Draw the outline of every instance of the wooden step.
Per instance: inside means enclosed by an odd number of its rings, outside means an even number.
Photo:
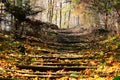
[[[87,56],[83,55],[85,56],[78,55],[78,57],[66,57],[54,56],[28,56],[32,58],[37,58],[50,59],[58,59],[63,60],[67,59],[72,60],[85,59],[86,58],[93,59],[93,55],[85,55]],[[62,56],[62,55],[61,54],[61,56]]]
[[[80,47],[62,47],[56,46],[58,47],[54,46],[48,46],[48,48],[53,49],[55,49],[59,51],[73,51],[71,50],[79,51],[85,49],[86,49],[88,48],[84,46]]]
[[[70,67],[64,66],[42,66],[38,65],[40,66],[36,65],[32,66],[26,65],[15,65],[21,69],[32,69],[34,71],[51,71],[49,70],[56,71],[65,69],[67,71],[78,71],[88,69],[96,69],[98,67],[94,66],[68,66]]]
[[[51,70],[51,75],[69,75],[74,73],[75,74],[83,74],[80,72],[74,71],[70,71],[64,72],[66,71],[61,72],[63,71],[59,72],[61,71],[56,72],[52,72]],[[47,72],[31,72],[19,71],[15,71],[15,72],[23,74],[30,74],[41,75],[45,75],[49,73]]]
[[[45,63],[35,62],[31,64],[33,65],[37,65],[50,66],[79,66],[84,65],[84,66],[88,64],[89,63],[76,64],[78,63]]]

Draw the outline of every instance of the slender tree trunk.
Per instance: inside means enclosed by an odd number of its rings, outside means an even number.
[[[71,8],[68,13],[68,21],[67,28],[70,28],[70,23],[71,19],[70,21],[71,17]],[[69,5],[71,5],[71,1],[67,3],[69,3]]]
[[[77,21],[77,25],[79,25],[79,16],[78,14]]]
[[[50,7],[49,12],[49,20],[52,24],[52,0],[48,0],[50,1],[49,4],[49,9]]]
[[[66,25],[66,12],[64,15],[64,25]]]
[[[108,11],[107,10],[105,12],[105,29],[109,28],[108,27]],[[106,1],[105,4],[106,2],[105,9],[106,9],[108,8],[107,7],[108,3]]]
[[[60,2],[60,21],[59,25],[60,23],[60,27],[61,29],[62,21],[62,2]]]
[[[58,14],[58,11],[56,9],[55,20],[55,24],[57,24],[57,22],[58,16],[57,18]]]
[[[108,27],[108,13],[106,11],[105,16],[105,29],[109,28]]]
[[[117,31],[117,34],[120,36],[119,32],[120,34],[120,11],[117,11],[118,16],[116,24],[117,29],[116,27]]]
[[[3,10],[2,11],[2,6],[0,6],[0,14],[3,14],[2,12]],[[3,25],[1,24],[2,20],[1,20],[0,21],[0,25]],[[2,15],[0,17],[2,19]],[[2,26],[1,29],[2,31]]]
[[[49,22],[53,23],[52,22],[53,14],[53,8],[54,10],[53,5],[54,1],[52,0],[48,0],[48,18]]]
[[[70,24],[70,20],[71,14],[71,10],[69,10],[68,17],[68,24],[67,28],[69,28]]]
[[[51,24],[52,22],[54,9],[54,0],[52,0],[51,9]]]

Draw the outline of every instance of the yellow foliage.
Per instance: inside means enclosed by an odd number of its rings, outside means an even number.
[[[9,38],[9,36],[8,35],[4,35],[5,38]]]
[[[1,44],[0,44],[1,47],[3,45]]]
[[[75,15],[80,17],[80,21],[83,26],[88,27],[93,26],[99,24],[99,17],[98,13],[94,11],[89,9],[88,6],[89,8],[89,4],[88,4],[84,2],[83,2],[79,4],[75,4],[74,7],[74,11],[73,12]]]
[[[56,80],[68,80],[70,78],[66,76],[67,77],[63,77],[59,79]]]
[[[4,3],[0,2],[0,6],[4,6]]]
[[[32,80],[40,80],[38,79],[40,78],[36,77]]]
[[[112,56],[108,58],[107,63],[109,63],[109,64],[114,60],[113,56]]]
[[[41,50],[41,47],[37,47],[37,50]]]

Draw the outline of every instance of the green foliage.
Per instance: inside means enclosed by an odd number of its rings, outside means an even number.
[[[115,41],[117,38],[117,36],[108,36],[108,39],[112,41]]]
[[[115,76],[113,80],[120,80],[120,76],[116,76],[116,78]]]
[[[35,62],[36,60],[36,58],[32,58],[31,61],[31,62]]]
[[[23,6],[22,0],[17,0],[17,4],[15,5],[13,0],[7,0],[7,2],[4,2],[6,9],[5,8],[6,12],[7,12],[11,14],[19,21],[20,21],[20,22],[25,20],[26,16],[30,14],[31,10],[31,8],[28,1],[29,0],[25,1],[24,5]]]
[[[21,6],[22,4],[22,0],[17,0],[17,6]]]
[[[24,53],[25,53],[26,49],[21,48],[23,47],[17,48],[22,45],[22,43],[18,41],[11,40],[10,36],[9,35],[5,35],[3,36],[2,37],[0,43],[0,51],[2,52],[3,51],[7,51],[8,52],[13,50],[14,51],[18,51]]]
[[[119,59],[118,60],[120,59],[120,54],[116,54],[118,55],[115,55],[115,59]]]
[[[79,76],[76,72],[72,72],[74,73],[70,74],[70,77],[77,78]]]
[[[113,0],[114,4],[115,5],[119,3],[120,3],[120,0]]]
[[[16,48],[20,45],[22,44],[18,41],[14,41],[12,42],[11,43],[11,48],[12,50],[16,50]]]
[[[116,4],[117,5],[119,2],[120,4],[120,0],[99,0],[97,1],[96,1],[93,3],[91,8],[94,10],[97,10],[95,11],[99,12],[103,14],[105,13],[112,12],[114,9]]]
[[[120,46],[120,42],[117,42],[116,44],[119,48]]]
[[[5,5],[2,3],[0,3],[1,8],[3,6]]]
[[[74,3],[78,3],[78,0],[73,0]]]
[[[8,35],[4,35],[1,37],[0,46],[0,51],[9,50],[11,45],[9,36]],[[7,44],[7,45],[6,46],[6,44]]]
[[[101,63],[105,63],[105,59],[103,59],[102,58]]]

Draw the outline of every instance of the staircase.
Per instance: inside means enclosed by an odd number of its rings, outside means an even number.
[[[87,31],[77,32],[73,32],[65,30],[54,30],[56,31],[52,30],[54,31],[50,30],[52,31],[47,31],[48,33],[47,34],[49,41],[45,42],[49,45],[49,48],[51,48],[59,50],[79,50],[83,49],[88,48],[90,44],[91,44],[94,39],[95,38],[90,39],[90,35],[91,37],[90,33],[87,33]]]
[[[25,58],[20,61],[22,63],[20,64],[15,65],[21,70],[16,72],[18,73],[24,77],[28,77],[29,79],[32,78],[38,77],[39,78],[50,78],[52,80],[56,80],[58,78],[69,76],[69,77],[73,77],[77,78],[80,75],[82,75],[82,77],[87,77],[87,75],[86,75],[82,72],[86,70],[87,69],[91,69],[89,70],[95,69],[98,67],[89,63],[89,60],[93,59],[93,55],[82,54],[66,53],[60,54],[62,53],[54,53],[50,54],[42,53],[37,54],[39,55],[32,56],[34,55],[30,56],[23,56],[26,57],[26,61]],[[23,70],[26,69],[26,71]],[[22,62],[23,60],[23,64]],[[73,75],[74,74],[76,75]]]

